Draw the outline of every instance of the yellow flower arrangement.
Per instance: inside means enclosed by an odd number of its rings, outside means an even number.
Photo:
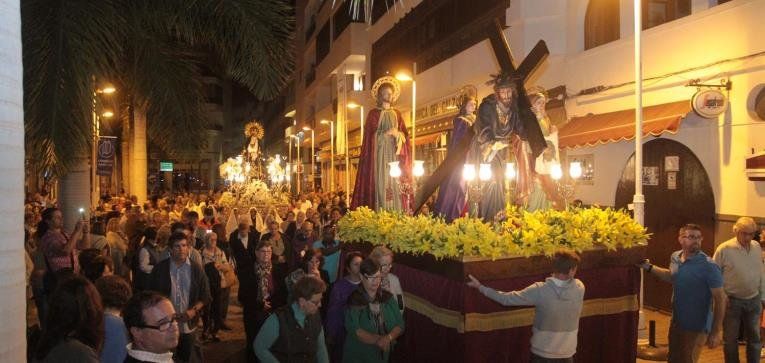
[[[632,220],[628,214],[620,210],[589,208],[564,211],[550,210],[529,212],[510,205],[506,210],[506,220],[492,225],[475,218],[459,218],[450,223],[439,217],[421,216],[410,216],[397,212],[382,211],[376,212],[364,207],[350,212],[338,222],[338,236],[345,241],[364,241],[376,245],[385,245],[397,252],[416,255],[428,253],[438,258],[458,258],[462,256],[485,257],[494,259],[504,256],[552,255],[556,250],[563,247],[579,251],[601,246],[609,250],[624,248],[646,243],[649,235],[644,228]]]

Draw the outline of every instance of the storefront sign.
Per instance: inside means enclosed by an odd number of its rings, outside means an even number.
[[[447,115],[451,114],[455,114],[458,112],[460,101],[462,94],[459,90],[436,101],[425,104],[424,106],[417,109],[417,122],[425,121]],[[469,88],[473,86],[465,86]]]
[[[114,164],[116,149],[116,137],[100,137],[98,141],[97,156],[97,175],[104,176],[108,176],[112,175]]]
[[[706,118],[715,118],[726,110],[728,106],[728,98],[720,90],[714,89],[706,89],[696,92],[693,96],[691,102],[693,110],[700,116]]]

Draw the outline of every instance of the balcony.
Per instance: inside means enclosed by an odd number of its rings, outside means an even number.
[[[317,47],[317,65],[316,69],[317,77],[322,80],[328,77],[342,64],[356,58],[365,56],[369,47],[368,39],[364,23],[351,23],[337,38],[333,43],[327,54],[321,59]]]

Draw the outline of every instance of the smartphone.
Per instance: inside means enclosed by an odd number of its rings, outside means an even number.
[[[84,208],[80,207],[78,211],[79,211],[81,218],[84,222],[85,219],[85,212]]]
[[[207,229],[206,231],[206,235],[207,234],[214,232],[210,229]]]

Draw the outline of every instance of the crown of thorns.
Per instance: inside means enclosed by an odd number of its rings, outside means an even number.
[[[506,71],[499,72],[501,73],[491,75],[492,79],[485,84],[492,86],[496,88],[501,87],[517,87],[516,83],[520,78],[514,74]]]

